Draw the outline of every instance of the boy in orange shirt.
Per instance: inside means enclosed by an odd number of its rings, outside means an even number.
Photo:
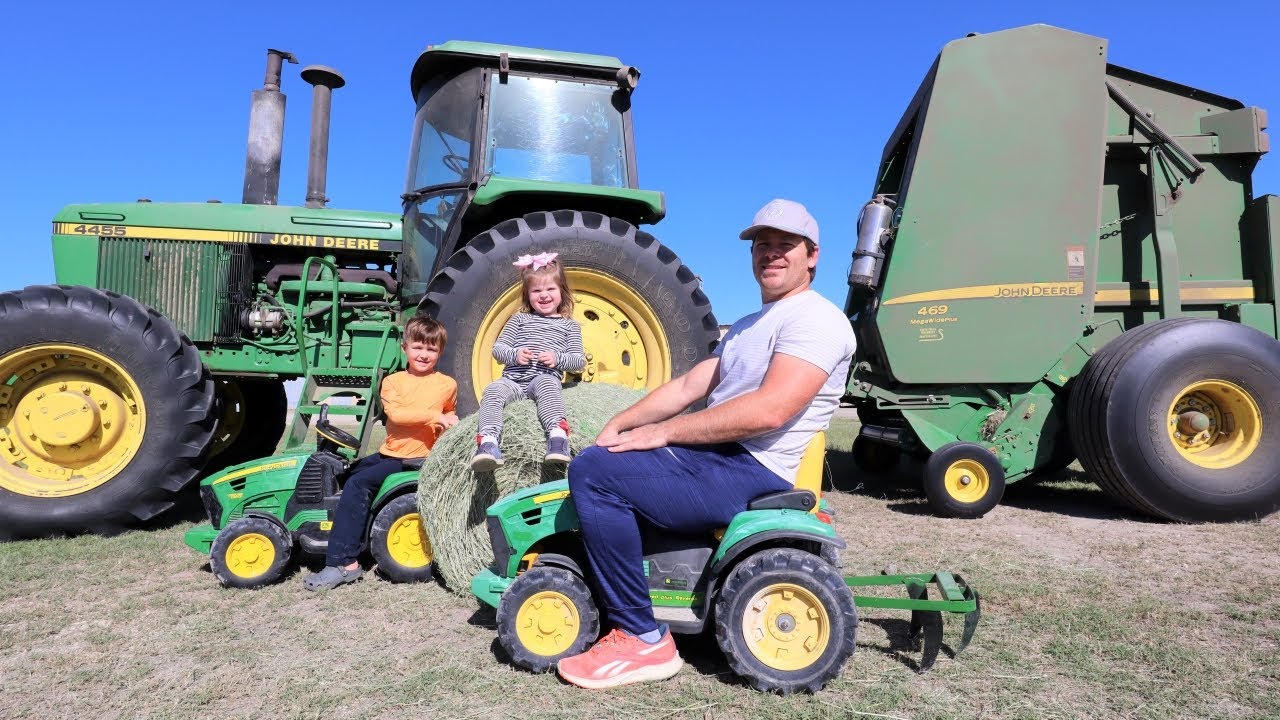
[[[304,578],[304,586],[309,590],[329,589],[358,580],[364,572],[357,559],[363,547],[373,495],[388,476],[401,470],[405,459],[427,457],[440,434],[457,423],[456,406],[457,385],[455,380],[436,371],[437,362],[447,343],[447,334],[443,325],[431,318],[416,316],[405,325],[402,345],[407,361],[407,370],[387,376],[381,384],[380,395],[386,421],[387,436],[377,453],[361,459],[352,467],[336,509],[327,547],[325,569]]]

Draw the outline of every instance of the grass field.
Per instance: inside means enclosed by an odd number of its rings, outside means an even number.
[[[197,519],[192,513],[152,529],[119,535],[0,544],[0,719],[55,718],[645,718],[1280,718],[1280,517],[1233,525],[1191,526],[1152,522],[1113,504],[1077,470],[1013,485],[1000,508],[978,521],[942,520],[927,513],[908,465],[895,477],[857,477],[846,451],[857,426],[843,421],[833,428],[828,459],[836,487],[827,496],[848,546],[843,557],[847,573],[868,574],[894,563],[904,572],[944,569],[964,574],[983,594],[984,620],[971,647],[954,659],[945,654],[927,675],[914,673],[916,655],[905,648],[906,615],[885,610],[863,613],[857,650],[841,677],[820,694],[780,697],[755,692],[733,677],[712,638],[682,638],[677,642],[689,666],[666,684],[587,692],[507,665],[496,643],[492,613],[436,584],[394,585],[374,577],[323,595],[304,592],[297,571],[283,583],[257,591],[224,590],[213,580],[205,559],[182,545],[181,535]],[[956,639],[959,622],[948,625],[948,640]]]

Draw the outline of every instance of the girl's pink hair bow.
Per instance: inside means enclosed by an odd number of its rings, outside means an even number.
[[[549,253],[545,252],[537,255],[523,255],[513,262],[514,266],[522,268],[528,268],[535,271],[547,266],[557,259],[559,253]]]

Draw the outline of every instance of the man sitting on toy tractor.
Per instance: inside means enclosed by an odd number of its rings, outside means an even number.
[[[752,272],[760,288],[762,309],[735,322],[712,356],[686,374],[659,387],[606,424],[593,447],[588,448],[569,465],[568,481],[589,565],[599,591],[598,601],[614,628],[589,651],[558,661],[558,673],[567,681],[585,688],[602,688],[672,677],[683,665],[668,628],[655,620],[641,542],[641,522],[667,533],[690,534],[725,527],[757,497],[791,490],[803,455],[812,437],[827,428],[841,397],[856,341],[844,312],[810,288],[819,256],[819,225],[802,205],[788,200],[774,200],[763,206],[740,238],[750,241]],[[812,553],[779,551],[737,571],[748,576],[778,570],[808,574]],[[836,673],[854,646],[849,642],[843,657],[834,658]],[[705,399],[707,408],[682,415],[689,407]]]

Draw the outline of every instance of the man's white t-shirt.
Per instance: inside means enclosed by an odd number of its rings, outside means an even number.
[[[775,353],[787,354],[809,362],[830,375],[814,401],[773,432],[739,441],[758,461],[781,477],[793,483],[806,446],[816,432],[826,430],[844,392],[850,363],[856,344],[850,321],[839,308],[812,289],[763,306],[760,310],[735,322],[714,352],[720,357],[719,382],[707,399],[710,407],[759,388]]]

